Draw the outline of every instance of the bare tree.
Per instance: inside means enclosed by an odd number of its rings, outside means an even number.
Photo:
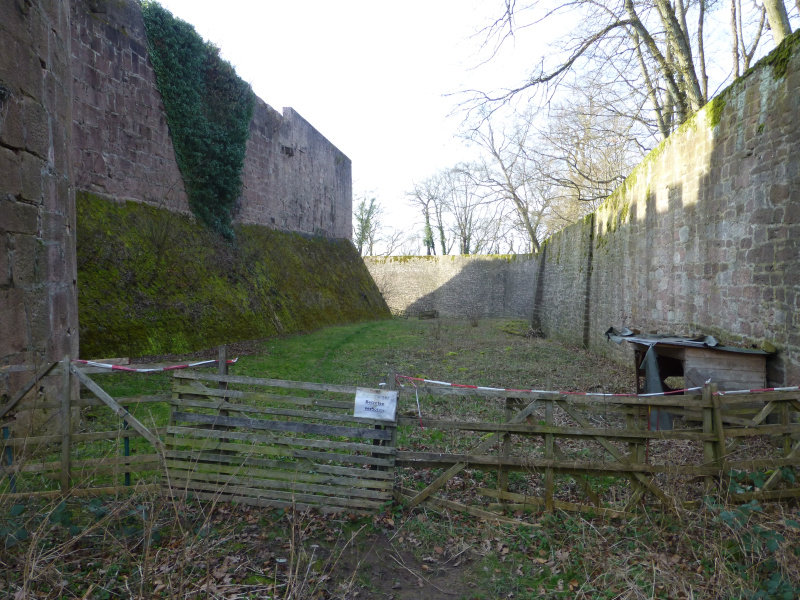
[[[414,184],[413,190],[407,193],[408,203],[422,210],[424,222],[423,227],[423,241],[428,255],[436,254],[435,236],[437,237],[440,245],[440,254],[448,255],[454,243],[449,237],[446,224],[448,208],[445,201],[446,187],[444,178],[441,172],[426,179],[420,183]]]
[[[467,108],[489,107],[493,110],[521,94],[540,94],[540,98],[549,101],[555,90],[573,74],[593,74],[607,77],[606,85],[629,89],[631,103],[626,107],[628,118],[654,125],[661,138],[665,138],[708,101],[707,50],[704,39],[707,11],[719,4],[709,0],[571,0],[555,5],[540,0],[519,4],[514,0],[505,0],[503,13],[484,30],[487,47],[497,49],[524,29],[548,23],[555,17],[566,15],[576,24],[575,29],[556,43],[553,52],[541,60],[520,85],[493,93],[472,90],[472,100],[467,102]],[[767,0],[765,4],[770,26],[785,35],[791,32],[783,0]],[[652,117],[641,118],[646,105]]]
[[[378,234],[380,227],[380,222],[381,208],[375,197],[369,198],[363,195],[357,204],[354,214],[354,243],[359,253],[367,256],[372,255],[375,244],[378,239]]]
[[[517,119],[508,131],[496,128],[491,117],[481,120],[480,125],[469,132],[468,137],[484,151],[485,155],[474,175],[477,185],[485,189],[494,202],[510,204],[514,212],[513,227],[523,233],[524,244],[529,252],[538,252],[541,238],[543,218],[550,205],[551,197],[547,194],[541,178],[541,165],[531,147],[534,141],[533,115],[529,114]]]
[[[731,37],[733,44],[733,75],[735,79],[742,73],[749,69],[764,30],[764,23],[766,19],[767,9],[763,6],[758,6],[755,1],[751,1],[750,19],[745,18],[741,0],[731,0]],[[752,30],[754,21],[758,23],[753,36],[753,41],[748,49],[745,38],[747,28]],[[749,23],[750,27],[746,27]],[[741,64],[741,72],[739,69]]]

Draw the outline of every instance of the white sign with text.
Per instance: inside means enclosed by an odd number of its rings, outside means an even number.
[[[354,416],[394,422],[395,418],[397,403],[398,391],[377,389],[357,388],[355,399],[355,403]]]

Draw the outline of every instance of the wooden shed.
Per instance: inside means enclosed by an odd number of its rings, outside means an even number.
[[[686,388],[699,387],[710,381],[717,384],[719,391],[759,389],[766,387],[766,360],[770,353],[759,349],[741,348],[721,345],[711,336],[692,338],[665,335],[647,334],[636,334],[628,329],[618,333],[614,330],[609,330],[608,337],[617,341],[627,341],[633,345],[636,374],[637,393],[645,393],[644,383],[646,375],[644,358],[649,348],[653,347],[657,355],[658,372],[664,389],[668,387],[663,382],[670,377],[683,377]]]

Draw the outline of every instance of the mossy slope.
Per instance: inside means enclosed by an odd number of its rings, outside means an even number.
[[[391,315],[360,257],[349,241],[307,237],[257,226],[237,226],[235,244],[229,244],[190,218],[136,202],[116,203],[85,193],[77,194],[78,295],[82,357],[125,356],[186,352],[229,342],[312,329],[326,325],[387,317]]]

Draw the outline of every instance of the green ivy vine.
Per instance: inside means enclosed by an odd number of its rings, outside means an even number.
[[[231,240],[234,236],[231,221],[231,211],[242,187],[241,173],[255,100],[251,87],[237,75],[233,67],[221,58],[217,47],[203,39],[190,24],[175,17],[157,2],[147,0],[141,3],[148,41],[148,50],[164,105],[178,164],[184,181],[193,213],[211,229]]]

